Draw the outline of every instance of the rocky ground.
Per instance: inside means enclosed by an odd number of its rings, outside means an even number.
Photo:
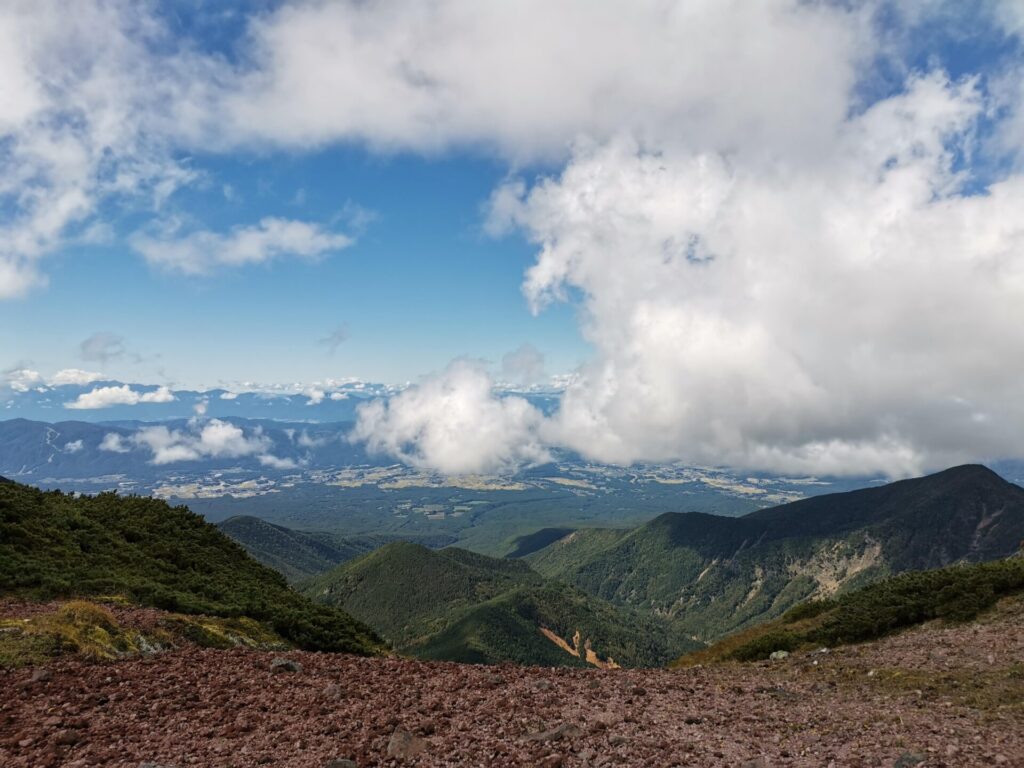
[[[613,671],[474,666],[290,652],[284,655],[258,651],[186,649],[102,664],[62,658],[43,668],[0,671],[0,764],[5,768],[71,766],[212,766],[302,768],[403,765],[656,766],[1024,766],[1024,623],[1019,605],[979,623],[950,628],[927,628],[863,646],[793,656],[777,662],[663,671]]]

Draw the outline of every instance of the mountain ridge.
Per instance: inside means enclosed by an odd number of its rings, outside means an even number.
[[[395,542],[302,583],[299,588],[312,599],[341,607],[391,641],[400,652],[426,659],[487,663],[507,662],[577,666],[605,664],[611,660],[615,665],[648,666],[666,663],[673,647],[695,648],[698,644],[671,635],[665,625],[594,597],[571,586],[545,580],[521,560],[494,558],[458,548],[433,550],[411,542]],[[592,653],[572,655],[572,638],[579,632],[578,650],[588,646]]]
[[[1011,555],[1024,537],[1024,490],[980,465],[964,465],[931,475],[849,492],[817,496],[731,518],[695,513],[666,513],[628,532],[584,528],[524,558],[545,577],[563,579],[591,594],[666,617],[685,632],[708,640],[778,615],[796,603],[814,595],[829,595],[899,572],[939,567],[962,560],[977,562]]]

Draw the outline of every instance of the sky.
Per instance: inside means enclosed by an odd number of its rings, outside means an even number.
[[[558,447],[604,462],[678,461],[780,472],[906,475],[959,462],[1024,456],[1024,4],[1018,0],[825,0],[583,2],[265,2],[233,3],[10,0],[0,8],[0,370],[8,383],[107,379],[167,388],[315,388],[348,377],[401,386],[399,394],[364,407],[355,426],[358,440],[413,465],[453,472],[483,471],[542,462]],[[546,385],[563,392],[553,414],[508,391]]]

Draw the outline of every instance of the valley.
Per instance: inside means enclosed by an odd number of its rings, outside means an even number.
[[[820,495],[730,518],[698,512],[664,514],[629,528],[543,527],[509,540],[506,558],[452,546],[448,539],[290,529],[250,515],[231,517],[214,526],[188,509],[156,499],[107,493],[85,497],[0,481],[0,683],[16,694],[0,703],[0,758],[5,766],[155,765],[331,766],[491,764],[569,766],[653,764],[740,765],[1008,765],[1024,754],[1020,660],[1024,655],[1024,491],[984,467],[967,465],[916,479],[850,492]]]

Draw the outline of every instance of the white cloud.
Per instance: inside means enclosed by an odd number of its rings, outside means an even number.
[[[544,376],[544,355],[531,344],[523,344],[515,350],[504,355],[502,359],[502,376],[508,381],[515,383],[527,385],[536,383],[542,380]]]
[[[1024,451],[1019,363],[1023,350],[1024,235],[1020,224],[1024,175],[992,161],[983,191],[968,177],[976,156],[1024,157],[1024,74],[1018,69],[953,83],[940,72],[920,72],[871,26],[878,3],[810,3],[798,0],[600,3],[577,0],[502,4],[462,1],[288,4],[252,18],[238,66],[167,42],[149,4],[19,2],[0,12],[0,136],[0,202],[15,213],[0,220],[0,298],[43,282],[37,260],[91,221],[101,200],[141,195],[156,208],[195,174],[174,159],[180,149],[309,148],[353,140],[386,151],[484,147],[517,162],[541,159],[568,163],[549,178],[505,184],[493,197],[491,229],[523,232],[539,249],[523,288],[534,309],[581,296],[581,328],[596,356],[573,377],[557,415],[546,421],[519,398],[495,399],[484,372],[464,364],[361,412],[358,432],[372,445],[423,467],[505,466],[542,457],[545,445],[561,445],[613,462],[667,458],[795,471],[915,471],[923,466]],[[314,258],[346,246],[350,238],[301,221],[266,219],[253,227],[137,236],[132,243],[152,264],[190,274],[291,256]],[[916,25],[957,6],[948,0],[890,3]],[[1023,30],[1019,1],[985,3],[1010,35]],[[879,56],[892,62],[891,95],[870,106]],[[116,387],[87,394],[95,401],[133,397]]]
[[[139,403],[139,394],[126,385],[95,388],[89,392],[80,394],[75,401],[65,404],[64,407],[70,409],[96,409],[110,407],[116,405],[133,405]]]
[[[357,421],[350,439],[366,442],[369,451],[388,453],[413,466],[435,469],[448,474],[460,474],[497,471],[523,464],[543,463],[550,457],[536,434],[543,420],[540,412],[521,397],[511,396],[499,399],[492,396],[492,382],[481,366],[464,361],[455,361],[441,374],[410,387],[388,400],[378,400],[359,406]]]
[[[218,419],[212,419],[204,423],[193,420],[186,430],[171,429],[163,425],[143,428],[126,438],[136,447],[146,449],[152,454],[151,463],[160,465],[211,458],[236,458],[254,456],[264,465],[276,468],[289,468],[277,465],[282,461],[268,454],[272,441],[258,429],[251,430],[248,436],[242,428]]]
[[[12,391],[20,393],[24,393],[37,386],[44,380],[42,376],[39,372],[29,369],[21,368],[7,371],[3,375],[3,381]]]
[[[107,408],[117,405],[135,405],[141,403],[167,403],[175,401],[176,397],[168,387],[162,386],[153,391],[145,392],[134,391],[129,385],[110,385],[112,386],[99,387],[78,396],[74,402],[65,403],[64,408],[84,410]]]
[[[118,433],[106,433],[99,446],[99,450],[116,453],[127,453],[132,449],[126,443],[125,439]]]
[[[83,386],[104,378],[103,374],[95,372],[91,372],[73,368],[60,370],[52,376],[49,382],[52,386],[59,386],[72,385]]]
[[[161,386],[154,391],[142,393],[139,398],[139,403],[166,403],[175,401],[176,398],[172,391],[166,386]]]
[[[297,445],[304,448],[313,448],[325,446],[329,440],[327,437],[315,438],[309,435],[307,431],[303,430],[295,439]]]
[[[238,393],[229,391],[221,392],[220,399],[223,400],[233,400],[238,397]]]
[[[263,454],[258,456],[258,460],[262,466],[277,470],[283,470],[294,469],[299,466],[297,462],[290,458],[283,458],[268,454]]]
[[[983,195],[964,195],[955,158],[972,151],[975,123],[986,107],[975,82],[952,83],[937,73],[911,80],[905,91],[838,125],[827,156],[780,158],[771,166],[667,144],[655,154],[627,140],[598,145],[582,144],[561,176],[496,195],[494,216],[520,227],[541,247],[523,289],[535,309],[579,291],[584,297],[584,332],[599,354],[567,389],[548,438],[596,459],[616,462],[673,459],[784,471],[909,473],[966,459],[1020,453],[1024,414],[1016,389],[1024,328],[1012,319],[1024,304],[1024,226],[1016,212],[1024,202],[1024,178],[1010,177]],[[995,413],[984,429],[975,417],[979,411]]]
[[[81,451],[84,447],[84,443],[82,439],[70,441],[65,444],[63,449],[65,453],[73,454]]]
[[[316,3],[283,7],[251,24],[253,70],[225,102],[230,133],[257,143],[274,142],[303,147],[354,139],[380,148],[430,151],[458,144],[484,144],[513,157],[564,156],[566,145],[582,133],[603,141],[626,130],[653,141],[682,135],[736,146],[753,134],[765,145],[780,148],[820,145],[830,126],[844,115],[858,51],[869,44],[860,14],[829,5],[780,0],[746,3],[735,0],[700,0],[678,5],[649,0],[626,3],[530,0],[513,4],[452,0],[423,4],[386,0],[374,3]]]
[[[193,179],[194,173],[174,159],[169,136],[198,135],[200,123],[211,119],[206,84],[215,82],[210,61],[193,55],[191,47],[168,46],[163,27],[152,18],[150,5],[118,1],[83,0],[70,4],[53,0],[5,3],[0,15],[0,134],[5,149],[0,156],[0,196],[6,213],[0,219],[0,299],[18,296],[46,282],[38,267],[38,260],[78,234],[89,235],[89,222],[105,199],[135,197],[158,205],[179,186]]]
[[[289,257],[315,259],[350,246],[353,239],[343,234],[326,231],[316,224],[280,218],[269,217],[262,219],[256,226],[236,227],[225,235],[207,231],[194,232],[183,236],[154,237],[138,234],[132,238],[132,245],[151,265],[189,275],[206,275],[221,267],[232,267],[262,263],[275,259]]]

